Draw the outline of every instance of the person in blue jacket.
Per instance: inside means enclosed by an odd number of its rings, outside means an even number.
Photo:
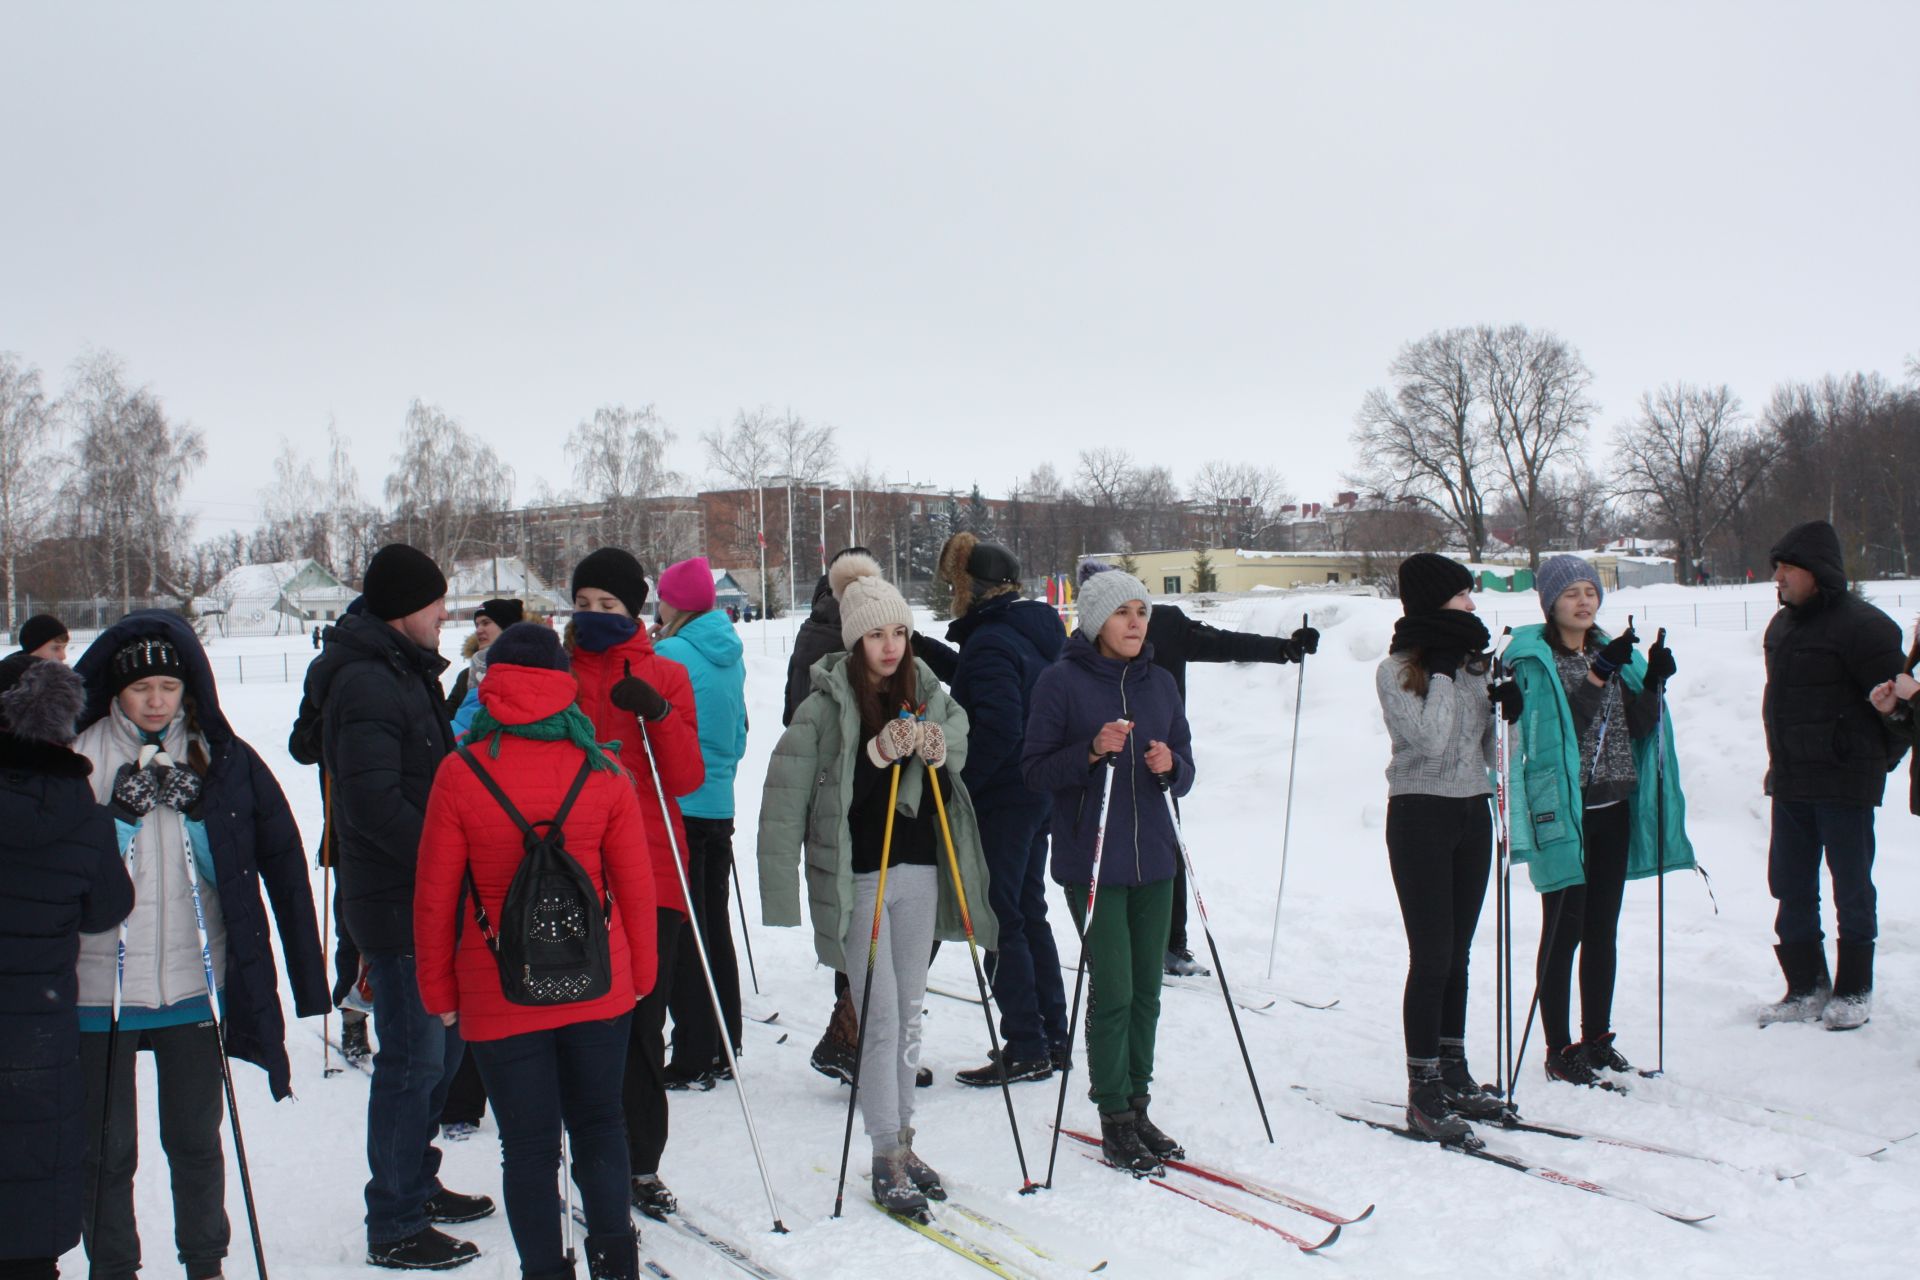
[[[83,699],[83,685],[64,662],[43,660],[21,651],[0,662],[0,1101],[0,1275],[12,1280],[56,1280],[59,1257],[78,1244],[88,1188],[83,1177],[85,1096],[76,1005],[76,966],[80,933],[112,930],[133,908],[133,888],[118,856],[113,824],[89,787],[90,761],[69,749]]]
[[[705,776],[700,788],[678,799],[687,839],[692,921],[698,925],[726,1017],[726,1032],[737,1055],[741,1041],[741,1002],[737,959],[728,916],[728,884],[733,869],[734,779],[747,741],[744,648],[732,623],[717,610],[713,573],[705,556],[669,565],[657,583],[658,624],[654,632],[656,654],[685,666],[691,682]],[[668,1088],[708,1087],[727,1072],[704,972],[696,961],[677,965],[667,1009],[673,1020],[670,1059],[665,1069]],[[682,941],[691,949],[692,925]]]
[[[1090,985],[1087,1032],[1090,1093],[1100,1113],[1103,1151],[1112,1164],[1140,1175],[1154,1172],[1183,1150],[1148,1118],[1165,944],[1179,847],[1167,793],[1183,797],[1195,780],[1190,730],[1173,676],[1153,664],[1147,638],[1149,595],[1138,579],[1118,570],[1091,577],[1080,592],[1080,624],[1056,662],[1036,682],[1020,761],[1027,786],[1051,796],[1052,872],[1084,937]],[[1113,769],[1110,801],[1101,810],[1108,769]],[[1103,849],[1096,885],[1093,862],[1097,844]]]
[[[1009,1081],[1044,1080],[1069,1056],[1066,996],[1045,899],[1048,801],[1028,788],[1021,774],[1021,754],[1035,683],[1059,655],[1067,637],[1059,617],[1049,605],[1021,597],[1019,564],[1009,551],[964,531],[950,536],[940,555],[941,578],[952,587],[951,623],[946,634],[957,650],[915,633],[914,650],[946,683],[973,725],[963,778],[973,798],[990,875],[989,900],[1000,927],[999,944],[989,963],[994,1000],[1000,1011],[1003,1061]],[[995,1088],[1002,1077],[999,1061],[955,1073],[959,1084]]]
[[[99,636],[75,665],[87,692],[75,749],[92,762],[94,796],[112,811],[135,890],[135,907],[120,931],[84,935],[78,969],[83,1069],[90,1116],[86,1177],[101,1187],[87,1224],[93,1275],[130,1277],[141,1264],[132,1193],[137,1151],[136,1050],[150,1047],[156,1062],[160,1134],[172,1174],[175,1244],[189,1280],[220,1276],[231,1233],[225,1210],[225,1162],[219,1134],[222,1112],[221,1032],[228,1055],[263,1067],[276,1100],[291,1094],[276,964],[260,887],[271,901],[297,1016],[320,1016],[330,1005],[303,843],[282,789],[260,756],[231,730],[221,711],[209,662],[192,629],[179,615],[151,609],[131,613]],[[112,1033],[117,951],[124,944],[118,1035]],[[219,1009],[209,995],[202,945],[209,950]],[[109,1043],[113,1049],[112,1098],[107,1097]],[[106,1110],[106,1150],[99,1150],[102,1108]]]

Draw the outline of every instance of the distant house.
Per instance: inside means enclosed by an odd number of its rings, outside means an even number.
[[[519,557],[494,557],[457,562],[449,576],[447,607],[454,620],[470,619],[473,612],[488,599],[503,598],[520,599],[527,610],[547,615],[570,610],[571,600],[550,586]]]
[[[308,559],[238,566],[194,602],[195,613],[204,618],[221,636],[245,636],[296,634],[305,631],[308,624],[339,619],[357,593],[316,560]]]
[[[749,597],[746,591],[733,577],[730,572],[722,569],[712,569],[717,608],[724,611],[729,609],[742,610],[749,604]]]

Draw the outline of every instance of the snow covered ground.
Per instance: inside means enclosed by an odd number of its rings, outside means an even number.
[[[1749,1009],[1778,994],[1765,870],[1760,630],[1772,598],[1765,584],[1705,591],[1650,587],[1610,594],[1602,621],[1665,625],[1681,667],[1670,692],[1693,840],[1719,903],[1694,874],[1668,878],[1666,1068],[1670,1079],[1817,1115],[1822,1124],[1746,1109],[1777,1128],[1653,1100],[1657,1083],[1620,1098],[1543,1082],[1537,1029],[1519,1094],[1524,1113],[1707,1153],[1757,1172],[1539,1136],[1501,1137],[1541,1162],[1717,1216],[1697,1227],[1346,1123],[1289,1090],[1296,1083],[1390,1099],[1405,1094],[1398,1007],[1406,953],[1382,842],[1387,751],[1371,681],[1398,611],[1395,602],[1318,596],[1234,601],[1205,616],[1223,626],[1289,631],[1307,607],[1326,638],[1306,670],[1296,808],[1275,979],[1263,982],[1279,863],[1297,668],[1195,666],[1188,671],[1199,780],[1184,817],[1229,978],[1251,998],[1257,988],[1341,1002],[1324,1013],[1286,1002],[1241,1016],[1278,1142],[1265,1143],[1221,1001],[1204,993],[1166,992],[1154,1115],[1199,1157],[1301,1191],[1338,1210],[1379,1207],[1319,1257],[1302,1256],[1271,1235],[1062,1152],[1054,1190],[1023,1198],[1000,1096],[953,1085],[949,1073],[986,1060],[980,1009],[930,996],[924,1058],[939,1080],[919,1098],[920,1149],[967,1198],[1119,1277],[1255,1276],[1332,1267],[1353,1275],[1623,1276],[1912,1275],[1908,1230],[1920,1219],[1920,1137],[1871,1158],[1861,1153],[1920,1128],[1920,868],[1920,822],[1906,814],[1906,769],[1893,776],[1879,821],[1881,937],[1876,1008],[1870,1026],[1843,1036],[1807,1024],[1756,1030]],[[747,1008],[779,1022],[746,1026],[745,1078],[790,1236],[773,1236],[733,1086],[676,1098],[663,1174],[698,1218],[794,1277],[981,1274],[969,1263],[903,1231],[851,1196],[845,1220],[829,1219],[847,1093],[805,1064],[830,1007],[830,976],[813,963],[809,932],[759,926],[752,836],[764,763],[777,737],[789,621],[746,625],[752,735],[738,790],[738,850],[761,992]],[[270,1265],[279,1277],[362,1277],[365,1077],[353,1072],[323,1080],[316,1023],[290,1029],[297,1100],[275,1107],[258,1070],[235,1068]],[[311,843],[318,838],[320,801],[311,775],[283,754],[308,640],[213,641],[217,660],[246,655],[245,682],[222,676],[227,715],[278,771]],[[1641,1066],[1655,1061],[1655,889],[1644,881],[1629,886],[1615,1017],[1621,1048]],[[136,1193],[151,1271],[169,1272],[169,1199],[151,1097],[151,1063],[142,1062],[144,1160]],[[1493,1074],[1493,894],[1476,941],[1470,1051],[1483,1076]],[[490,1118],[475,1141],[447,1146],[447,1184],[499,1196],[498,1151]],[[1028,1163],[1041,1177],[1056,1091],[1053,1082],[1014,1089]],[[506,1280],[519,1272],[503,1215],[459,1229],[486,1253],[463,1277]],[[714,1256],[650,1227],[646,1246],[677,1276],[738,1276]],[[1516,877],[1516,960],[1524,997],[1540,912],[1524,877]],[[1497,625],[1537,620],[1532,595],[1480,598]],[[234,1275],[251,1273],[237,1179],[229,1179]],[[1920,598],[1889,582],[1869,589],[1909,629]],[[934,974],[947,985],[972,988],[964,948],[944,948]],[[1311,1236],[1312,1220],[1251,1199],[1244,1206]],[[1077,1079],[1067,1116],[1082,1128],[1096,1123]],[[1074,956],[1070,924],[1055,919],[1063,955]],[[455,656],[465,632],[449,628],[442,648]]]

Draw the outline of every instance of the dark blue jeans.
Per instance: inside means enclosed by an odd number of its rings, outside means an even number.
[[[1775,928],[1780,944],[1823,942],[1820,914],[1820,870],[1823,850],[1832,880],[1840,943],[1872,943],[1877,935],[1877,897],[1871,876],[1875,852],[1874,808],[1862,805],[1773,800],[1768,870],[1769,890],[1778,903]]]
[[[977,806],[977,818],[989,874],[989,902],[998,923],[998,948],[990,970],[994,999],[1001,1012],[1001,1033],[1009,1061],[1023,1062],[1045,1058],[1053,1045],[1065,1043],[1068,1037],[1066,999],[1056,944],[1046,915],[1045,872],[1047,862],[1049,801],[1036,796],[1037,804],[1009,804],[992,797]]]
[[[441,1152],[432,1144],[449,1083],[462,1059],[463,1043],[456,1028],[447,1027],[424,1009],[418,987],[414,956],[408,952],[364,952],[373,991],[373,1027],[377,1047],[368,1105],[367,1147],[370,1176],[365,1192],[369,1246],[391,1243],[413,1235],[428,1226],[424,1202],[437,1191]]]
[[[618,1235],[631,1231],[622,1084],[632,1013],[614,1019],[582,1022],[556,1029],[470,1043],[499,1125],[506,1215],[525,1276],[568,1272],[562,1249],[561,1207],[556,1174],[560,1164],[562,1124],[571,1143],[571,1175],[579,1190],[589,1236]]]

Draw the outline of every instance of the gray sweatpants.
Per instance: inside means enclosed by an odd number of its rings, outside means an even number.
[[[938,900],[937,869],[927,865],[897,865],[888,869],[885,904],[873,966],[874,991],[867,1012],[859,1079],[859,1100],[865,1130],[877,1155],[898,1145],[898,1131],[911,1124],[921,1039],[921,1016]],[[854,876],[854,905],[842,946],[855,1009],[863,1005],[878,873]]]

